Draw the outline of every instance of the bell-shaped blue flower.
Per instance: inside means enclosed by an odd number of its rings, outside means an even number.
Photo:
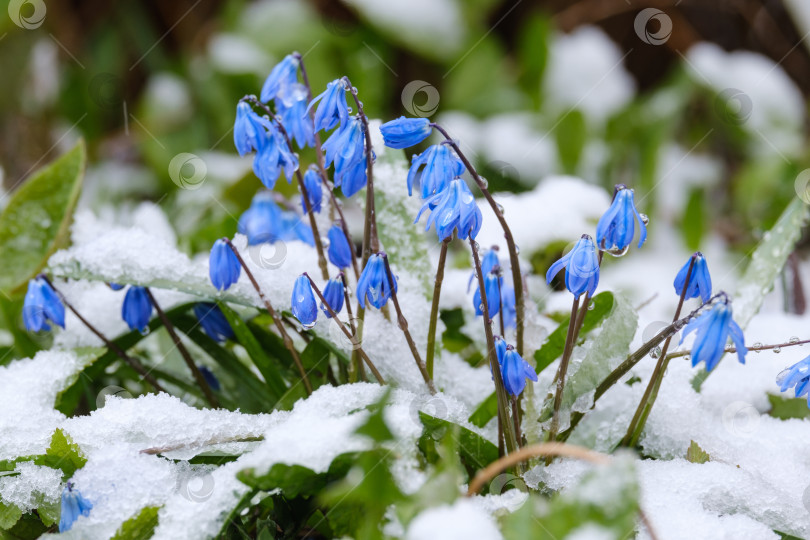
[[[131,330],[138,330],[143,332],[148,325],[153,308],[153,306],[144,287],[134,286],[130,286],[126,293],[122,307],[122,317]]]
[[[635,226],[634,219],[638,223],[640,233],[638,247],[642,247],[647,235],[646,224],[637,210],[634,203],[634,191],[621,184],[617,184],[612,204],[599,220],[596,230],[596,237],[598,248],[613,252],[623,253],[633,240],[635,232]]]
[[[211,250],[209,258],[209,276],[214,287],[219,290],[225,290],[238,281],[241,269],[239,261],[227,243],[223,240],[219,239],[214,244]]]
[[[461,175],[465,169],[463,162],[459,159],[448,145],[441,144],[431,146],[422,153],[413,157],[407,178],[408,195],[412,195],[412,187],[418,175],[420,178],[421,194],[423,199],[442,192],[449,183],[456,177]],[[421,177],[419,175],[421,168]]]
[[[780,392],[786,392],[789,388],[794,388],[796,398],[806,397],[808,400],[808,407],[810,407],[810,395],[808,388],[810,380],[810,356],[782,371],[777,377],[776,382],[780,387]]]
[[[308,195],[310,206],[315,213],[320,213],[322,205],[323,194],[321,184],[321,179],[318,171],[312,168],[309,168],[304,176],[304,186]],[[304,214],[307,214],[307,207],[303,192],[301,198],[301,203]]]
[[[63,328],[65,324],[65,310],[60,298],[54,290],[43,277],[38,277],[29,281],[27,292],[24,299],[23,310],[23,321],[27,331],[38,332],[42,330],[51,330],[47,320]]]
[[[214,374],[208,367],[203,365],[199,365],[198,368],[204,379],[210,388],[214,391],[218,391],[221,389],[221,385],[218,379]]]
[[[352,197],[367,184],[367,164],[365,159],[362,159],[346,170],[336,174],[335,179],[335,187],[340,187],[344,196],[348,198]]]
[[[72,482],[68,482],[61,495],[61,507],[59,527],[59,532],[63,533],[70,530],[80,515],[87,517],[93,507],[92,503],[81,495]]]
[[[292,313],[302,324],[306,328],[311,328],[315,323],[317,319],[318,310],[309,278],[305,275],[301,275],[295,280],[291,299]]]
[[[516,305],[515,292],[513,287],[504,284],[501,288],[501,316],[503,320],[505,328],[516,328],[516,316],[517,318]]]
[[[336,177],[343,174],[365,158],[365,143],[364,126],[359,117],[355,116],[345,123],[328,138],[321,147],[324,153],[326,167],[334,163]]]
[[[697,252],[693,255],[694,262],[687,289],[685,299],[688,299],[700,297],[704,303],[708,302],[712,292],[712,286],[711,277],[705,259],[701,252]],[[692,258],[690,258],[677,274],[674,283],[676,294],[680,296],[683,290],[691,262]]]
[[[335,314],[339,314],[344,304],[344,285],[341,278],[329,279],[323,290],[323,295],[329,307],[333,310]],[[324,305],[325,304],[321,303],[321,309],[327,318],[331,318],[331,315]]]
[[[234,333],[226,318],[217,304],[208,302],[199,302],[194,305],[193,311],[203,330],[207,335],[216,341],[221,343],[234,338]]]
[[[500,310],[500,302],[501,290],[503,279],[499,274],[499,268],[497,267],[492,271],[484,276],[485,289],[487,300],[488,316],[491,320]],[[473,303],[476,315],[482,315],[483,311],[482,298],[481,299],[480,288],[477,287],[473,297]]]
[[[526,377],[536,382],[539,380],[535,371],[518,353],[510,344],[503,356],[502,369],[502,375],[504,387],[509,394],[516,397],[520,395],[526,386]]]
[[[735,346],[740,363],[744,364],[747,351],[744,342],[744,337],[741,329],[732,318],[732,310],[728,300],[724,299],[714,304],[710,309],[691,321],[685,328],[680,342],[682,343],[687,335],[696,331],[696,337],[690,353],[693,367],[704,360],[707,371],[712,371],[723,355],[727,342],[731,338]]]
[[[352,265],[352,249],[347,238],[342,229],[339,225],[335,224],[329,230],[327,234],[329,245],[327,253],[330,262],[339,268],[344,269]]]
[[[593,296],[599,282],[599,263],[593,239],[586,234],[576,243],[572,250],[554,263],[549,269],[546,275],[547,283],[551,281],[562,268],[566,267],[565,280],[566,288],[577,297],[587,291],[589,296]]]
[[[254,157],[253,168],[255,174],[269,190],[273,188],[282,170],[289,184],[299,165],[297,156],[291,152],[283,136],[276,129],[272,129],[266,133],[265,141]]]
[[[293,84],[297,83],[297,70],[299,65],[299,61],[297,57],[293,55],[288,55],[279,63],[273,68],[263,85],[260,96],[261,101],[266,103],[276,98],[280,91]]]
[[[311,109],[314,105],[320,101],[314,115],[314,126],[317,131],[333,129],[338,123],[344,124],[348,119],[349,115],[349,111],[346,99],[346,87],[345,83],[341,78],[328,83],[326,90],[310,102],[308,109]]]
[[[357,295],[358,301],[361,307],[366,308],[366,300],[373,306],[380,310],[391,296],[391,290],[388,276],[386,271],[384,255],[379,253],[370,256],[357,284]],[[397,280],[395,276],[391,276],[394,284],[394,291],[397,291]]]
[[[500,267],[500,262],[498,256],[499,247],[493,246],[486,251],[481,259],[481,267],[483,275],[487,275],[497,267]],[[471,286],[476,277],[476,272],[472,270],[468,283],[467,291],[469,292]]]
[[[430,208],[431,212],[428,218],[425,230],[429,230],[431,226],[434,226],[440,242],[452,236],[454,230],[457,230],[458,238],[464,240],[470,237],[475,238],[480,230],[482,223],[482,214],[475,201],[473,194],[462,179],[456,179],[451,181],[445,190],[425,199],[414,223],[418,222],[422,214],[426,210]]]
[[[249,246],[268,242],[273,244],[283,236],[284,225],[281,210],[273,199],[272,192],[262,191],[253,197],[250,208],[243,213],[238,222],[238,232],[247,236]]]
[[[238,153],[243,156],[255,150],[259,150],[265,142],[266,138],[266,132],[270,127],[269,121],[255,113],[249,103],[241,101],[237,106],[236,119],[234,125],[234,140]]]
[[[282,233],[280,239],[284,241],[297,240],[301,241],[311,246],[315,245],[313,232],[309,225],[305,223],[299,215],[292,211],[284,211],[282,214]]]
[[[299,148],[303,148],[307,146],[314,147],[315,143],[315,134],[313,121],[307,110],[308,93],[306,87],[298,83],[294,83],[281,90],[275,100],[277,112],[289,136],[295,141]]]
[[[401,149],[410,147],[420,143],[428,137],[432,130],[429,119],[425,118],[407,118],[402,115],[399,119],[393,120],[385,123],[380,126],[380,130],[383,136],[385,145],[391,148],[397,149]]]

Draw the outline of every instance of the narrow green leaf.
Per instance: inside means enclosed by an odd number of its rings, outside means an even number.
[[[687,246],[690,251],[696,251],[700,248],[701,242],[705,229],[705,191],[700,188],[695,188],[690,191],[680,228]]]
[[[158,517],[159,507],[154,506],[150,507],[146,507],[123,523],[112,538],[112,540],[141,540],[151,538],[158,523]]]
[[[496,446],[476,433],[464,427],[449,421],[419,411],[419,418],[425,428],[422,436],[435,440],[439,439],[449,430],[456,430],[459,453],[465,465],[475,470],[481,469],[498,459],[498,450]]]
[[[469,418],[469,420],[472,424],[482,428],[493,418],[497,415],[497,395],[493,392],[483,401],[479,405]]]
[[[558,120],[556,128],[554,131],[557,145],[559,158],[564,171],[569,174],[575,174],[583,150],[587,139],[587,126],[584,114],[581,111],[574,109],[565,112],[562,117]]]

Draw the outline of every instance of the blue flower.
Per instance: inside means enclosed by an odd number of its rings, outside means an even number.
[[[702,301],[706,304],[711,296],[712,288],[711,277],[704,257],[701,252],[696,252],[693,256],[695,260],[686,293],[685,299],[701,297]],[[686,278],[692,258],[690,258],[677,274],[674,283],[676,294],[680,296],[684,288]]]
[[[344,285],[341,277],[339,277],[328,281],[323,291],[323,295],[328,305],[334,312],[336,314],[340,313],[344,304]],[[328,319],[332,317],[326,308],[323,303],[321,303],[321,309]]]
[[[526,386],[526,377],[536,382],[539,380],[535,371],[518,353],[510,344],[503,356],[502,369],[502,375],[504,387],[509,394],[516,397],[520,395]]]
[[[441,144],[431,146],[421,154],[413,157],[407,178],[408,195],[412,195],[413,184],[417,177],[422,167],[420,181],[422,198],[426,200],[430,195],[441,193],[454,177],[460,176],[464,172],[465,168],[462,162],[452,151],[449,146]]]
[[[432,129],[428,118],[406,118],[402,115],[399,119],[393,120],[385,123],[380,126],[380,130],[383,136],[385,145],[391,148],[397,149],[401,149],[413,146],[425,140],[430,134]]]
[[[500,311],[500,292],[503,280],[499,274],[499,268],[497,267],[492,271],[484,276],[484,281],[487,300],[487,306],[490,320]],[[476,288],[473,298],[473,303],[476,315],[478,316],[483,314],[482,305],[482,300],[480,292],[480,288]]]
[[[108,285],[113,291],[118,291],[122,290],[125,286],[120,284],[110,282]]]
[[[712,371],[723,355],[727,341],[731,338],[736,348],[739,361],[744,364],[747,352],[742,331],[732,318],[732,310],[726,299],[713,304],[712,308],[691,321],[684,329],[680,343],[683,343],[685,337],[693,331],[697,331],[696,337],[690,353],[693,367],[705,360],[706,371]]]
[[[314,147],[315,143],[315,134],[313,121],[307,110],[307,103],[308,93],[306,87],[298,83],[294,83],[281,91],[275,99],[276,109],[289,136],[296,141],[299,148],[303,148],[307,146]]]
[[[297,71],[299,64],[298,58],[293,55],[288,55],[279,63],[273,68],[263,85],[260,96],[261,101],[266,103],[274,99],[282,89],[297,82]]]
[[[344,124],[348,118],[349,112],[345,94],[346,88],[344,81],[341,78],[328,83],[326,90],[310,102],[308,109],[311,109],[316,103],[320,101],[314,116],[314,125],[316,130],[330,130],[339,123]]]
[[[516,304],[514,288],[504,284],[501,289],[501,316],[503,319],[504,327],[509,328],[516,328]]]
[[[309,168],[304,176],[304,185],[309,198],[310,205],[315,213],[319,213],[321,209],[323,195],[320,176],[317,170]],[[302,192],[301,199],[301,203],[304,214],[307,214],[307,205]]]
[[[51,330],[46,321],[50,321],[63,328],[65,327],[65,310],[60,298],[54,290],[43,277],[38,277],[29,281],[27,292],[24,299],[23,310],[23,320],[27,331],[38,332],[42,330]]]
[[[593,296],[599,282],[599,264],[593,240],[587,233],[577,242],[572,250],[554,263],[549,269],[546,275],[547,283],[551,281],[562,268],[566,267],[565,283],[568,290],[577,297],[587,291],[589,296]]]
[[[198,368],[204,379],[210,388],[214,391],[219,391],[221,388],[220,382],[211,370],[207,367],[203,365],[199,365]]]
[[[239,102],[237,108],[236,119],[234,125],[234,140],[238,153],[243,156],[255,150],[259,150],[265,143],[266,137],[266,131],[271,128],[269,121],[255,113],[249,103],[245,102]]]
[[[646,238],[647,233],[646,226],[634,204],[634,191],[618,183],[612,204],[600,219],[597,225],[596,234],[597,246],[609,252],[623,252],[633,240],[635,229],[634,219],[638,222],[640,233],[638,248],[642,246]]]
[[[60,533],[68,531],[72,528],[73,523],[77,520],[80,515],[89,516],[90,511],[93,507],[92,503],[81,495],[72,482],[68,482],[61,495],[61,508],[59,528]]]
[[[500,336],[494,336],[495,347],[496,351],[497,359],[500,366],[502,366],[504,358],[508,348],[506,341]]]
[[[283,223],[282,212],[273,199],[272,193],[265,191],[261,191],[254,196],[250,208],[241,215],[238,224],[238,232],[247,236],[249,246],[267,242],[274,243],[283,236]]]
[[[808,382],[810,382],[810,356],[784,370],[777,376],[776,382],[780,387],[780,392],[784,392],[794,386],[795,397],[799,398],[807,396],[808,402],[808,407],[810,407],[810,393],[808,393]]]
[[[391,290],[388,276],[386,271],[384,255],[379,253],[370,256],[357,284],[357,293],[358,301],[361,307],[365,308],[366,300],[377,309],[381,309],[391,295]],[[396,276],[392,276],[394,285],[394,291],[398,290]]]
[[[498,255],[499,248],[497,246],[493,246],[486,251],[481,260],[481,265],[482,273],[486,275],[493,271],[496,267],[500,267]],[[476,272],[472,270],[468,283],[467,291],[469,292],[471,286],[476,277]]]
[[[309,225],[303,222],[300,216],[292,211],[286,211],[282,213],[282,229],[280,239],[284,241],[299,240],[311,246],[315,245],[313,232]]]
[[[264,142],[255,155],[253,163],[253,170],[256,175],[268,189],[273,189],[279,176],[283,171],[288,182],[290,182],[293,174],[297,170],[299,165],[297,156],[291,152],[283,136],[276,129],[272,129],[266,133]]]
[[[193,309],[194,313],[205,333],[217,342],[224,342],[235,337],[232,329],[220,308],[215,303],[205,302],[195,303]]]
[[[361,189],[366,186],[367,181],[366,160],[362,159],[346,170],[335,176],[335,187],[340,187],[345,197],[350,198],[356,194]]]
[[[347,238],[342,229],[339,225],[335,224],[329,230],[327,234],[329,245],[327,253],[330,262],[339,268],[344,269],[352,265],[352,249]]]
[[[306,328],[311,328],[316,322],[318,310],[316,303],[314,294],[308,276],[301,274],[294,283],[291,299],[292,313],[302,324]]]
[[[130,286],[126,293],[122,307],[122,317],[131,330],[138,330],[143,332],[148,325],[153,308],[153,306],[144,287],[134,286]]]
[[[455,229],[459,239],[465,240],[469,236],[476,238],[482,224],[482,214],[476,203],[473,195],[462,179],[454,179],[443,191],[425,199],[414,223],[418,222],[424,210],[430,209],[431,213],[427,220],[426,231],[435,225],[435,229],[440,242],[452,236]]]
[[[322,146],[325,158],[325,166],[327,167],[334,162],[336,179],[337,184],[337,176],[344,174],[359,162],[364,161],[365,140],[363,122],[356,116],[344,124],[327,139]]]
[[[239,261],[227,243],[223,240],[219,239],[214,244],[211,250],[209,260],[209,274],[212,284],[219,290],[225,290],[238,281],[241,269]]]

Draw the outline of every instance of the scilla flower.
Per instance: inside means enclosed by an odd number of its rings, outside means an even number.
[[[421,195],[423,199],[443,191],[453,178],[459,176],[464,172],[465,168],[462,162],[447,145],[438,144],[431,146],[421,154],[413,157],[411,166],[408,173],[407,180],[409,195],[411,195],[413,186],[421,168],[420,184],[421,188]]]
[[[311,328],[316,322],[318,312],[314,294],[308,277],[302,274],[295,280],[291,299],[292,313],[302,324],[306,328]]]
[[[335,187],[340,187],[342,192],[345,197],[350,198],[354,195],[367,184],[367,164],[365,158],[356,163],[347,170],[336,176],[335,181]]]
[[[389,278],[386,271],[384,255],[379,253],[370,256],[357,284],[357,296],[360,306],[366,308],[366,301],[378,309],[381,309],[391,295],[391,290],[389,282]],[[397,281],[395,276],[392,276],[395,292],[397,289]]]
[[[126,293],[122,307],[122,317],[131,330],[138,330],[142,332],[147,328],[152,312],[153,306],[144,287],[134,286],[130,286]]]
[[[503,279],[499,274],[499,268],[495,266],[495,269],[489,273],[484,275],[485,290],[487,299],[488,316],[491,320],[500,310],[500,304],[501,288]],[[473,303],[476,315],[483,315],[483,310],[482,300],[480,292],[480,288],[476,288],[473,298]]]
[[[526,377],[536,382],[539,380],[535,371],[518,353],[510,344],[504,354],[501,368],[504,387],[509,394],[516,397],[520,395],[526,386]]]
[[[240,217],[238,223],[238,232],[247,236],[249,246],[268,242],[272,243],[281,239],[283,227],[282,212],[273,199],[272,193],[267,191],[261,191],[254,196],[249,208]]]
[[[308,110],[320,101],[314,116],[314,126],[317,131],[333,129],[338,123],[344,124],[347,120],[349,115],[349,111],[345,95],[346,87],[343,79],[338,79],[328,83],[326,90],[310,102]]]
[[[38,332],[42,330],[50,330],[49,321],[63,328],[65,327],[65,310],[60,298],[44,277],[38,277],[29,281],[27,292],[24,299],[23,310],[23,321],[27,331]]]
[[[808,391],[808,382],[810,382],[810,357],[808,357],[781,372],[777,377],[776,382],[780,387],[780,392],[785,392],[793,386],[796,398],[807,397],[808,401],[808,407],[810,407],[810,394]]]
[[[339,268],[344,269],[352,265],[352,249],[347,238],[342,229],[339,225],[335,224],[329,230],[327,234],[329,242],[329,247],[327,253],[330,262]]]
[[[219,239],[214,244],[211,250],[209,260],[209,275],[212,283],[216,289],[221,290],[227,289],[232,285],[237,282],[241,271],[240,263],[228,244],[223,240]]]
[[[393,120],[385,123],[380,126],[380,130],[383,136],[385,145],[391,148],[400,149],[411,147],[425,140],[430,134],[432,129],[428,118],[406,118],[402,115],[399,119]]]
[[[711,308],[689,323],[684,330],[680,341],[682,344],[686,336],[692,332],[697,331],[696,337],[690,353],[693,367],[704,360],[707,371],[712,371],[723,355],[729,336],[734,343],[740,363],[744,364],[747,352],[742,331],[732,318],[732,308],[725,297],[720,301],[716,302]]]
[[[501,317],[503,318],[504,326],[507,328],[516,328],[516,317],[517,319],[516,307],[515,292],[513,287],[504,284],[501,289]]]
[[[325,167],[334,163],[336,184],[339,177],[346,173],[351,167],[364,160],[364,147],[365,141],[362,121],[356,116],[345,123],[328,138],[322,146],[325,156]]]
[[[328,305],[334,312],[336,314],[340,313],[344,304],[344,285],[342,279],[339,277],[334,279],[329,280],[323,290],[323,295]],[[327,318],[331,318],[331,314],[321,302],[321,309]]]
[[[680,296],[684,288],[687,274],[688,273],[692,258],[694,258],[694,262],[687,289],[685,299],[688,299],[700,297],[705,304],[711,296],[712,288],[711,277],[704,257],[701,252],[696,252],[679,271],[674,282],[674,286],[676,293]]]
[[[638,247],[640,248],[646,239],[647,232],[646,225],[635,207],[634,200],[634,191],[619,183],[615,188],[615,194],[612,204],[600,219],[597,225],[596,234],[597,246],[609,252],[623,252],[633,240],[635,232],[635,226],[634,219],[638,223],[640,233]]]
[[[317,170],[312,168],[309,168],[304,176],[304,184],[309,200],[310,206],[315,213],[319,213],[321,210],[323,196],[320,176]],[[304,214],[307,214],[307,205],[302,192],[301,199],[301,203]]]
[[[227,320],[219,307],[215,303],[205,302],[199,302],[194,305],[193,311],[203,330],[207,335],[216,341],[221,343],[234,338],[234,333]]]
[[[218,379],[210,369],[206,366],[202,365],[198,365],[198,368],[204,379],[210,388],[215,392],[221,390],[221,385]]]
[[[469,237],[476,238],[482,224],[482,214],[476,203],[473,195],[462,179],[454,179],[443,191],[425,199],[414,223],[418,222],[422,214],[426,210],[430,208],[431,212],[428,218],[425,230],[429,230],[431,226],[434,226],[440,242],[452,236],[454,230],[457,230],[458,238],[464,240]]]
[[[281,90],[275,99],[276,109],[287,132],[291,139],[295,140],[299,148],[303,148],[307,146],[314,147],[315,143],[315,134],[313,121],[307,110],[308,93],[306,87],[298,83],[294,83]]]
[[[282,227],[280,239],[284,241],[298,240],[311,246],[315,245],[313,232],[309,225],[305,223],[294,211],[284,211],[282,214]]]
[[[481,265],[482,273],[486,275],[493,271],[496,267],[500,267],[498,255],[499,248],[497,246],[493,246],[486,251],[481,259]],[[468,283],[468,293],[473,282],[476,278],[476,272],[472,270]]]
[[[566,288],[577,297],[587,291],[591,297],[595,291],[599,280],[599,264],[593,239],[585,233],[575,245],[572,250],[554,263],[549,269],[546,275],[547,283],[551,281],[562,268],[566,267],[565,280]]]
[[[255,150],[259,150],[265,142],[266,134],[267,129],[271,127],[269,121],[255,113],[249,103],[245,102],[239,102],[237,108],[236,119],[234,125],[234,140],[238,153],[243,156]]]
[[[278,178],[283,171],[288,182],[290,182],[293,174],[297,170],[299,165],[297,156],[291,152],[283,136],[276,129],[272,129],[266,133],[264,142],[254,158],[253,169],[256,175],[268,189],[273,189]]]
[[[85,516],[89,516],[90,511],[93,507],[93,504],[81,495],[72,482],[67,482],[61,496],[61,507],[59,527],[59,532],[62,533],[70,530],[73,524],[80,515]]]
[[[299,60],[293,55],[288,55],[279,63],[275,66],[265,81],[262,88],[260,96],[261,101],[266,103],[274,99],[284,88],[297,82],[297,71],[299,64]]]

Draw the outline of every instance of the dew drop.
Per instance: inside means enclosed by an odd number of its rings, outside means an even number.
[[[480,246],[478,242],[474,242],[473,246],[476,252],[479,252],[480,250]]]
[[[328,249],[330,245],[330,241],[329,241],[328,237],[326,237],[322,236],[321,239],[322,246],[324,249]]]
[[[686,355],[685,357],[684,355],[684,360],[688,361],[686,362],[691,362],[691,357],[690,355]]]
[[[146,336],[150,333],[150,329],[148,326],[138,332],[142,333],[141,334],[141,335]]]
[[[310,324],[303,324],[301,325],[304,330],[308,330],[312,329],[315,325],[315,322],[314,322]]]
[[[496,203],[496,207],[498,211],[501,215],[505,215],[505,210],[503,206],[499,203]]]
[[[777,354],[781,353],[781,347],[777,346],[772,349],[773,354],[774,353]]]
[[[593,301],[591,301],[588,306],[587,309],[589,310],[593,310],[595,307],[595,302]]]
[[[617,247],[606,249],[604,251],[614,257],[621,257],[625,255],[629,250],[629,245],[621,249]]]
[[[515,254],[518,255],[520,254],[520,247],[517,245],[515,245],[514,248]]]
[[[645,226],[649,224],[649,218],[646,214],[642,213],[640,213],[639,216],[641,220],[644,224]]]
[[[757,342],[752,345],[751,349],[758,353],[760,352],[763,345],[761,342]]]
[[[488,187],[488,181],[486,178],[482,177],[480,177],[480,187],[483,189],[487,189]]]
[[[655,347],[650,353],[650,357],[655,359],[659,358],[662,352],[661,348],[659,347]]]
[[[797,336],[793,336],[789,338],[789,343],[792,344],[796,344],[800,341],[798,337]]]
[[[483,312],[484,310],[484,306],[482,302],[480,305],[479,303],[478,309],[479,307],[479,311]]]

